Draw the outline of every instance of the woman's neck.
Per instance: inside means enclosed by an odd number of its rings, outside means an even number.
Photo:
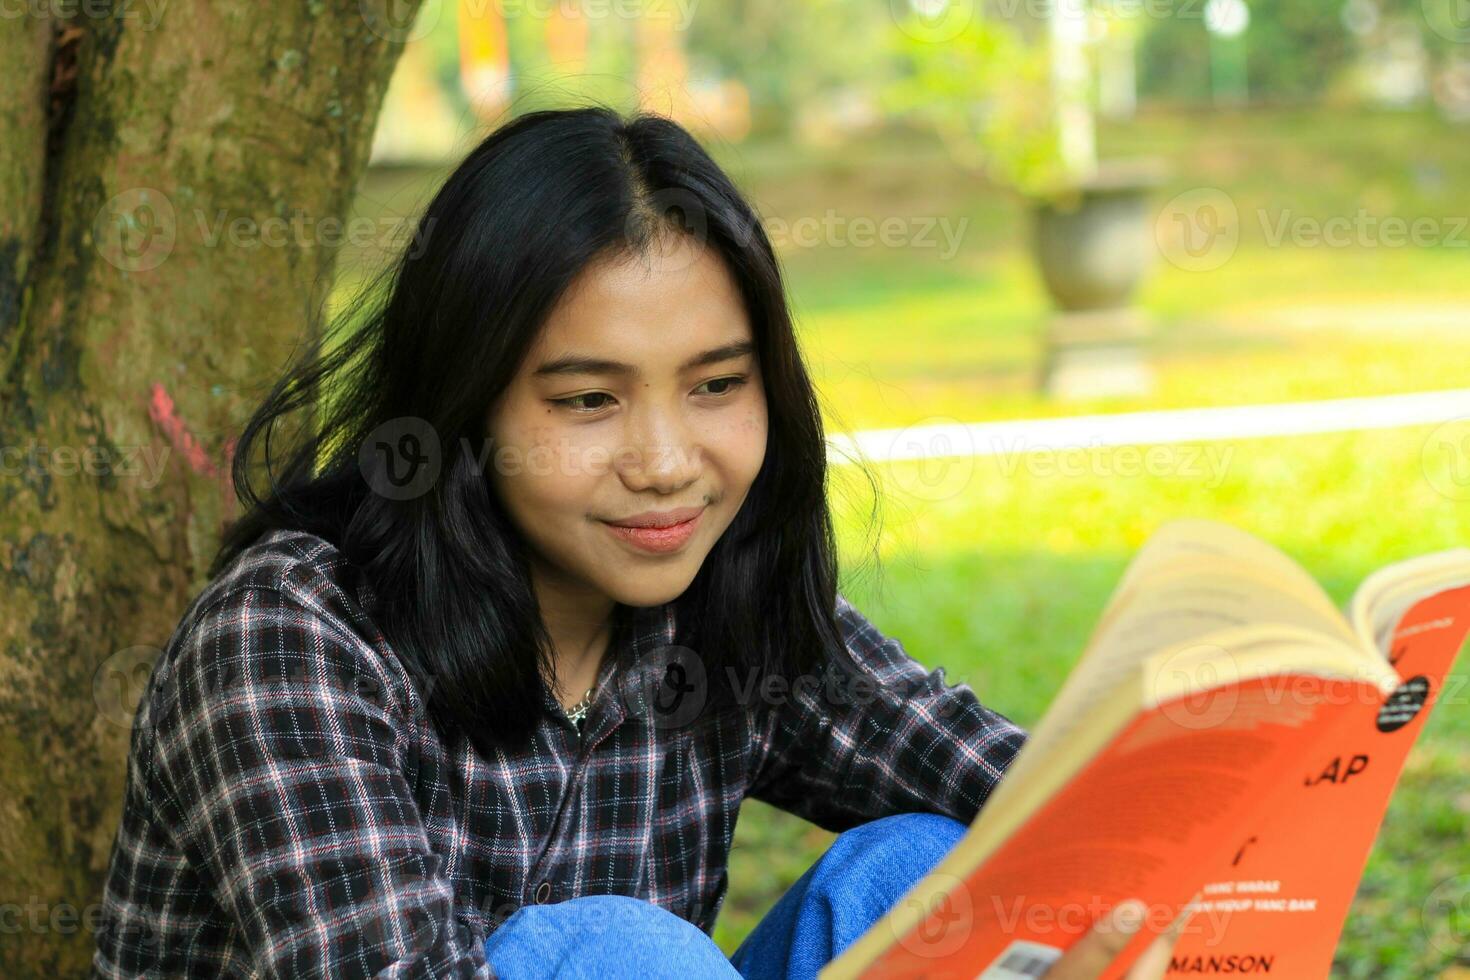
[[[538,574],[533,571],[533,582],[543,622],[552,641],[552,656],[557,682],[555,695],[563,705],[569,707],[579,701],[596,680],[610,641],[612,613],[616,603],[610,598],[585,587],[577,588],[544,572]]]
[[[554,658],[557,681],[556,696],[563,705],[569,708],[578,702],[596,682],[601,666],[609,645],[610,633],[609,623],[604,623],[603,627],[593,636],[584,643],[580,639],[569,642],[558,640],[554,631],[552,637],[556,647]]]

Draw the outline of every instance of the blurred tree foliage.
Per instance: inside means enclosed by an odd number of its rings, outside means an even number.
[[[692,22],[688,42],[694,72],[738,79],[749,88],[754,131],[786,132],[803,111],[829,104],[847,93],[873,94],[890,68],[881,61],[895,27],[889,0],[855,3],[850,0],[726,0],[717,4],[701,4]]]
[[[1043,196],[1069,183],[1060,148],[1059,120],[1051,96],[1050,68],[1045,44],[1031,41],[1017,23],[993,17],[972,17],[958,30],[943,30],[941,43],[917,17],[899,24],[900,29],[890,33],[889,49],[900,68],[895,78],[881,89],[880,104],[888,114],[924,123],[940,135],[954,160],[1022,193]]]
[[[1418,35],[1431,72],[1454,58],[1465,57],[1470,34],[1459,0],[1247,0],[1251,21],[1240,42],[1245,46],[1250,101],[1257,102],[1309,101],[1331,94],[1362,55],[1395,32]],[[1138,52],[1138,80],[1140,97],[1165,101],[1202,102],[1211,99],[1210,37],[1205,27],[1205,0],[1138,0],[1147,12]],[[1361,37],[1348,28],[1352,20],[1364,31]]]

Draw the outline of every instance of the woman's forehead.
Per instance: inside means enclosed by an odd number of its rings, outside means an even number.
[[[651,370],[679,368],[696,355],[734,343],[753,341],[751,327],[738,289],[715,251],[707,248],[688,261],[659,264],[639,258],[589,267],[548,317],[528,360],[533,371],[551,361],[593,358]]]
[[[625,250],[597,258],[587,265],[570,285],[558,305],[562,313],[571,310],[583,312],[612,304],[619,307],[642,308],[672,307],[697,301],[702,305],[740,302],[739,289],[724,259],[716,249],[687,235],[660,239],[645,250]]]

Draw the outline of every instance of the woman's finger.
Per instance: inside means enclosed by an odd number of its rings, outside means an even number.
[[[1109,915],[1101,917],[1088,933],[1066,951],[1045,974],[1046,980],[1094,980],[1125,948],[1143,924],[1148,908],[1138,899],[1131,899],[1117,905]]]
[[[1191,913],[1187,905],[1166,930],[1159,935],[1146,949],[1130,968],[1124,980],[1160,980],[1165,976],[1184,924]]]

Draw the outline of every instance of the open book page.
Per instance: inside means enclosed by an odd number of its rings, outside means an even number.
[[[1115,590],[1113,602],[1124,603],[1136,580],[1149,576],[1161,567],[1193,559],[1206,566],[1223,562],[1253,570],[1256,576],[1283,592],[1301,596],[1305,601],[1329,614],[1336,611],[1335,606],[1318,583],[1296,562],[1276,547],[1237,527],[1211,520],[1189,518],[1172,521],[1162,526],[1148,540],[1130,564]],[[1106,611],[1101,621],[1106,623]]]
[[[980,820],[998,819],[1007,814],[1012,799],[1036,795],[1032,780],[1041,779],[1054,787],[1084,760],[1078,753],[1099,747],[1141,702],[1184,683],[1184,694],[1239,680],[1244,667],[1233,647],[1250,647],[1262,631],[1277,639],[1290,640],[1303,652],[1318,646],[1333,649],[1331,670],[1348,671],[1350,661],[1361,659],[1354,642],[1349,642],[1340,615],[1334,620],[1269,587],[1255,577],[1232,568],[1194,569],[1189,572],[1161,569],[1156,580],[1140,578],[1138,594],[1096,636],[1082,662],[1076,667],[981,812]],[[1136,692],[1122,697],[1110,729],[1083,735],[1082,728],[1098,726],[1100,707],[1120,700],[1119,689]],[[1254,671],[1269,672],[1273,664],[1251,660]]]
[[[1144,547],[1129,566],[1109,602],[1084,653],[985,808],[1004,811],[1006,798],[1025,789],[1034,771],[1057,771],[1056,752],[1076,753],[1077,726],[1090,720],[1089,706],[1100,703],[1120,684],[1138,684],[1143,660],[1163,650],[1204,643],[1209,634],[1254,623],[1275,623],[1321,633],[1326,637],[1356,642],[1347,622],[1318,585],[1280,551],[1239,530],[1204,520],[1185,520],[1166,524]],[[1197,674],[1199,683],[1209,683],[1208,665]]]
[[[1202,876],[1200,898],[1175,950],[1172,970],[1194,976],[1257,971],[1292,977],[1325,977],[1365,866],[1409,752],[1423,729],[1470,628],[1470,579],[1461,565],[1457,585],[1439,589],[1452,566],[1436,561],[1396,567],[1358,595],[1372,598],[1358,609],[1371,620],[1398,612],[1382,636],[1381,648],[1391,652],[1401,683],[1389,698],[1361,700],[1351,696],[1366,689],[1323,690],[1318,695],[1338,702],[1347,724],[1315,754],[1284,774],[1281,791],[1268,809],[1236,829],[1232,854]],[[1301,700],[1317,692],[1283,685],[1278,697]],[[1422,590],[1425,570],[1431,571],[1429,593]]]
[[[1387,658],[1393,660],[1390,636],[1407,610],[1423,598],[1470,582],[1470,548],[1457,548],[1421,556],[1384,567],[1370,575],[1360,584],[1348,606],[1348,616],[1361,643]]]

